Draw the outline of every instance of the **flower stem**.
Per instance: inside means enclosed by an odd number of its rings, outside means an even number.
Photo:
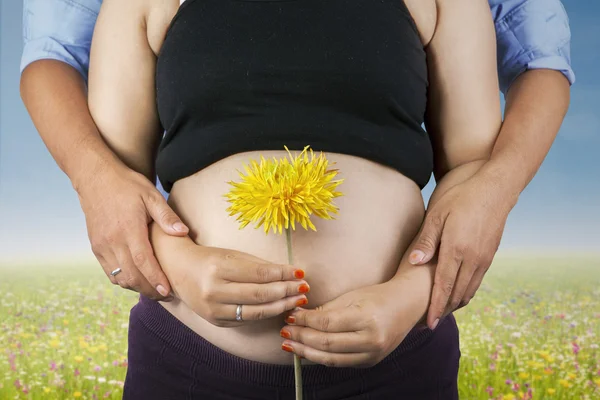
[[[303,396],[302,391],[302,381],[301,360],[298,355],[294,354],[294,366],[295,386],[296,400],[302,400]],[[291,228],[285,228],[286,234],[286,238],[288,258],[288,263],[293,266],[293,253],[292,249]]]

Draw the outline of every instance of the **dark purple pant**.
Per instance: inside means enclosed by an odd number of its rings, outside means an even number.
[[[293,366],[264,364],[240,358],[218,348],[195,333],[154,301],[141,297],[140,302],[131,310],[129,330],[128,369],[125,383],[123,400],[179,400],[196,399],[219,400],[291,400],[295,399]],[[376,400],[380,399],[437,400],[458,400],[457,379],[460,354],[458,332],[454,316],[449,316],[441,321],[434,333],[428,329],[411,332],[399,347],[375,367],[366,369],[344,368],[330,368],[319,365],[303,365],[304,400]]]

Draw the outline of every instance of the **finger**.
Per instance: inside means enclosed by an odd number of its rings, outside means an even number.
[[[363,331],[357,332],[346,332],[336,333],[322,332],[311,328],[289,325],[287,325],[279,332],[282,337],[305,345],[314,349],[332,353],[355,353],[368,352],[373,350],[373,343],[366,338],[367,333]]]
[[[155,290],[136,267],[132,259],[128,248],[124,247],[116,250],[115,249],[116,259],[119,268],[123,271],[118,274],[115,277],[118,283],[122,288],[131,290],[143,294],[143,295],[152,299],[157,299],[161,297],[159,293]]]
[[[227,281],[245,283],[265,283],[281,281],[291,281],[305,278],[305,271],[291,265],[260,263],[243,259],[236,252],[232,252],[225,255],[227,262],[222,264],[219,270],[219,277]]]
[[[242,318],[244,322],[264,320],[278,316],[297,307],[307,304],[308,300],[304,294],[290,297],[266,304],[256,305],[252,305],[242,304]],[[220,306],[215,315],[215,319],[223,321],[232,321],[236,322],[236,317],[237,305],[230,305],[229,304]]]
[[[299,281],[291,281],[275,282],[263,284],[229,282],[224,285],[223,291],[215,295],[215,301],[230,304],[238,304],[253,305],[269,303],[289,297],[308,293],[311,289],[306,281],[301,280]]]
[[[456,246],[451,242],[446,242],[442,241],[438,262],[435,273],[434,283],[432,291],[432,296],[428,314],[427,323],[430,329],[435,329],[439,320],[445,311],[455,283],[458,271],[462,262],[462,254],[456,250]]]
[[[116,278],[110,274],[116,268],[112,268],[110,263],[108,263],[104,257],[98,254],[95,254],[96,257],[106,275],[113,285],[114,285],[118,284]]]
[[[439,245],[441,238],[447,215],[432,212],[427,214],[421,230],[417,236],[416,242],[413,246],[409,258],[409,262],[414,265],[421,265],[430,261],[433,257]]]
[[[167,203],[163,196],[156,190],[149,195],[143,198],[147,211],[150,216],[161,228],[164,232],[171,235],[184,236],[190,232],[188,228],[175,213]]]
[[[144,277],[151,287],[155,289],[160,296],[160,300],[171,300],[170,294],[171,290],[170,284],[155,256],[149,240],[147,225],[142,221],[140,229],[136,229],[128,243],[134,265]]]
[[[324,365],[330,367],[368,367],[375,364],[370,354],[366,353],[331,353],[315,349],[300,343],[287,340],[282,345],[282,349],[289,352],[293,352],[301,357],[318,364]]]
[[[444,313],[446,315],[460,308],[462,302],[467,288],[468,287],[473,276],[477,269],[476,263],[471,262],[463,261],[459,270],[452,292],[449,303]]]
[[[293,311],[286,319],[286,322],[291,325],[309,327],[322,332],[347,332],[360,331],[364,329],[364,321],[366,320],[356,308],[348,308],[325,310],[311,310],[301,309]]]
[[[486,267],[481,267],[475,271],[466,289],[463,297],[463,301],[460,307],[467,305],[472,299],[475,295],[481,284],[489,267],[490,266],[484,266]]]

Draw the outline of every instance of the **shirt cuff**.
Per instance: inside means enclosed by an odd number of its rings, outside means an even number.
[[[501,79],[500,85],[503,93],[507,93],[513,82],[524,72],[528,70],[543,69],[547,69],[559,71],[564,75],[571,85],[575,83],[575,75],[568,61],[564,57],[557,55],[537,55],[533,53],[529,55],[529,61],[525,63],[518,63],[512,66],[512,68],[505,67]]]
[[[48,37],[31,40],[26,43],[23,50],[20,67],[20,74],[27,66],[35,61],[46,59],[61,61],[76,69],[82,76],[87,83],[87,65],[83,65],[69,49],[57,41]]]

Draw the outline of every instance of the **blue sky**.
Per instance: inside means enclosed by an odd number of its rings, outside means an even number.
[[[563,0],[569,14],[572,33],[572,59],[578,81],[572,89],[572,100],[569,113],[554,145],[539,173],[522,195],[507,224],[501,250],[540,253],[572,251],[577,253],[600,250],[600,76],[598,69],[600,62],[600,3],[571,0]],[[0,1],[0,261],[74,257],[86,257],[91,255],[84,220],[77,197],[66,177],[55,164],[38,135],[19,97],[19,62],[22,45],[21,34],[21,0]],[[432,190],[429,186],[424,192],[426,198]]]

